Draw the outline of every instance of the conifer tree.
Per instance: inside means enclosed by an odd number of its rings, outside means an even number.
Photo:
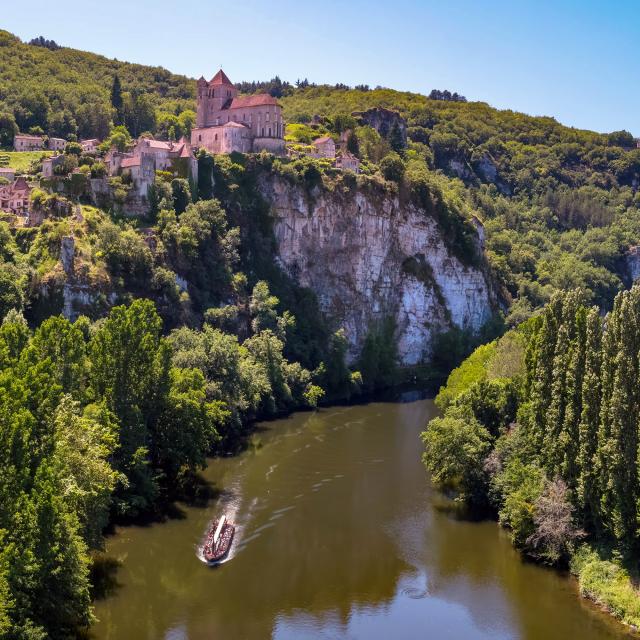
[[[122,124],[123,110],[123,101],[121,83],[117,74],[114,77],[111,90],[111,104],[115,111],[115,124],[118,125]]]

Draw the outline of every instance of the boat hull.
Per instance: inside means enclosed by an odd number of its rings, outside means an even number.
[[[207,535],[203,551],[204,560],[210,563],[214,563],[223,559],[227,556],[232,543],[235,531],[235,527],[229,523],[224,524],[217,540],[214,542],[214,533],[218,526],[218,521],[214,522]]]

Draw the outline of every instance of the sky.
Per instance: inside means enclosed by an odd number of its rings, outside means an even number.
[[[232,81],[269,79],[277,74],[290,82],[303,77],[317,83],[369,84],[427,94],[433,89],[448,89],[499,108],[552,117],[567,125],[604,132],[625,129],[640,137],[640,0],[368,0],[250,0],[219,2],[215,0],[64,0],[29,0],[27,11],[21,2],[1,0],[0,26],[26,41],[40,34],[61,44],[128,61],[159,66],[196,78],[203,74],[208,80],[222,66]]]

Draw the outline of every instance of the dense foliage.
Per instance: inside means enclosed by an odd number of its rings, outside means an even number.
[[[111,60],[99,55],[58,46],[51,41],[40,38],[27,45],[6,31],[0,31],[0,142],[5,145],[1,134],[14,121],[23,133],[35,128],[51,136],[90,138],[106,138],[113,124],[126,124],[135,136],[146,130],[165,132],[184,111],[192,111],[195,86],[187,77],[175,75],[160,67],[150,67]],[[121,102],[119,111],[112,102],[112,86],[116,76],[121,84]]]
[[[611,312],[603,319],[597,307],[586,307],[584,291],[555,296],[543,312],[497,341],[481,347],[454,372],[436,400],[445,413],[431,422],[424,433],[424,461],[438,483],[455,491],[460,498],[477,507],[495,507],[502,524],[510,529],[515,543],[529,554],[551,563],[566,562],[577,552],[573,565],[584,581],[583,590],[613,608],[620,617],[638,622],[638,607],[630,607],[628,573],[610,559],[621,558],[633,566],[639,550],[640,496],[640,460],[638,451],[640,415],[640,286],[617,295]],[[577,547],[583,539],[598,547],[601,555]]]
[[[252,334],[240,344],[236,336],[208,327],[201,331],[182,328],[163,338],[161,320],[149,300],[138,299],[129,306],[114,307],[106,318],[92,325],[85,317],[72,324],[61,317],[50,317],[31,333],[20,313],[10,312],[0,327],[0,519],[0,591],[3,597],[0,638],[64,638],[91,621],[89,590],[89,550],[101,546],[102,532],[110,517],[128,518],[157,509],[195,470],[204,466],[206,455],[234,443],[245,420],[305,406],[314,406],[323,394],[306,369],[283,358],[285,325],[293,319],[279,317],[274,309],[278,301],[270,295],[266,283],[258,283],[251,298]]]

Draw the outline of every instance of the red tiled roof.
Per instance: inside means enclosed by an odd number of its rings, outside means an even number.
[[[127,168],[135,166],[139,166],[141,164],[141,160],[140,155],[136,157],[130,158],[126,158],[122,160],[121,165],[122,168]]]
[[[233,98],[229,109],[233,109],[258,106],[273,105],[278,105],[277,99],[268,94],[259,94],[257,95],[253,95]]]
[[[172,142],[166,141],[147,139],[146,143],[149,148],[160,149],[167,150],[168,151],[172,150],[173,144]]]
[[[215,75],[210,82],[210,84],[219,85],[227,85],[234,86],[221,68]]]
[[[29,191],[30,188],[25,178],[21,177],[17,177],[12,186],[12,191]]]
[[[326,142],[333,141],[333,139],[329,136],[323,136],[313,141],[312,144],[322,144]]]

